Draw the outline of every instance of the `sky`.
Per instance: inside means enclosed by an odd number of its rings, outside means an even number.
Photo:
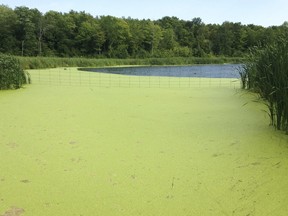
[[[70,10],[79,11],[84,11],[94,16],[110,15],[117,17],[130,17],[136,19],[148,19],[155,20],[160,19],[165,16],[174,16],[184,20],[191,20],[196,17],[200,17],[205,24],[221,24],[226,21],[233,22],[240,22],[243,24],[248,24],[261,25],[265,27],[276,25],[277,26],[281,25],[286,21],[288,21],[288,0],[48,0],[1,0],[0,3],[8,6],[13,9],[18,6],[26,6],[30,8],[36,8],[43,13],[52,10],[60,12],[69,12]]]

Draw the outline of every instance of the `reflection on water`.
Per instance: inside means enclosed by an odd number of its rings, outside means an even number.
[[[204,65],[182,66],[152,66],[130,67],[118,67],[96,68],[81,68],[81,70],[92,72],[110,73],[115,74],[127,75],[138,76],[151,76],[186,77],[197,77],[220,78],[240,78],[239,74],[239,70],[242,65],[240,64],[225,64],[223,65]]]

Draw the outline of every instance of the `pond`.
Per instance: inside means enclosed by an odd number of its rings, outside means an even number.
[[[79,70],[94,72],[108,73],[124,75],[137,76],[155,76],[178,77],[196,77],[219,78],[240,78],[239,71],[242,66],[241,64],[223,64],[221,65],[204,65],[182,66],[151,66],[129,67],[117,67],[95,68],[80,68]]]
[[[140,88],[136,82],[136,87],[127,88],[124,83],[129,80],[139,80],[139,77],[112,75],[110,80],[116,84],[113,88],[99,88],[109,75],[79,72],[74,68],[55,68],[43,70],[28,70],[35,82],[29,87],[15,91],[0,91],[1,104],[0,113],[6,113],[1,116],[0,133],[0,215],[28,216],[75,215],[109,215],[125,216],[129,215],[166,216],[178,215],[225,216],[260,216],[264,215],[286,216],[288,211],[288,189],[287,185],[288,171],[288,159],[287,134],[276,132],[269,125],[269,119],[262,110],[267,110],[265,104],[252,102],[258,99],[255,95],[228,88],[154,88]],[[141,87],[145,85],[146,79],[165,81],[183,80],[188,83],[199,78],[191,78],[140,77]],[[102,81],[100,86],[93,84],[94,79]],[[48,85],[38,85],[47,81]],[[211,81],[218,83],[217,78]]]

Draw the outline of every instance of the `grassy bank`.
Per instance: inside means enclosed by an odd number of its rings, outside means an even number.
[[[286,136],[273,130],[267,126],[268,119],[259,110],[266,108],[260,103],[247,103],[254,99],[251,95],[238,93],[230,88],[211,87],[190,89],[182,88],[115,88],[42,85],[30,85],[23,89],[16,91],[0,91],[1,106],[0,143],[0,215],[23,215],[27,216],[76,215],[103,215],[107,216],[148,215],[166,216],[185,215],[217,216],[230,215],[236,216],[251,215],[257,216],[268,215],[286,216],[288,211],[287,200],[288,189],[287,185],[288,153]],[[49,72],[54,70],[33,70],[32,75],[45,72],[53,79],[59,79]],[[63,73],[59,78],[73,81],[73,76]]]
[[[23,69],[41,69],[45,68],[66,67],[99,67],[106,66],[129,65],[180,65],[203,64],[212,64],[235,63],[239,63],[243,62],[243,58],[228,58],[224,57],[196,58],[197,57],[187,58],[178,57],[172,58],[158,58],[136,59],[99,59],[77,58],[60,58],[54,57],[56,58],[50,57],[16,57],[19,59]]]

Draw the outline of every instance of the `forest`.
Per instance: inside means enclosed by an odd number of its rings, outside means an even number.
[[[287,32],[288,26],[288,22],[284,22],[281,26],[264,27],[251,24],[247,25],[226,21],[221,24],[206,24],[199,18],[193,18],[190,20],[182,20],[176,17],[164,17],[158,20],[153,20],[145,19],[141,20],[128,17],[119,18],[111,16],[93,16],[85,11],[79,12],[72,10],[68,13],[64,13],[55,11],[49,11],[44,14],[37,9],[33,9],[23,6],[13,9],[4,5],[0,5],[0,53],[22,56],[76,57],[103,58],[125,58],[192,57],[215,57],[219,56],[232,57],[241,57],[246,55],[249,51],[253,47],[271,43],[280,36]]]

